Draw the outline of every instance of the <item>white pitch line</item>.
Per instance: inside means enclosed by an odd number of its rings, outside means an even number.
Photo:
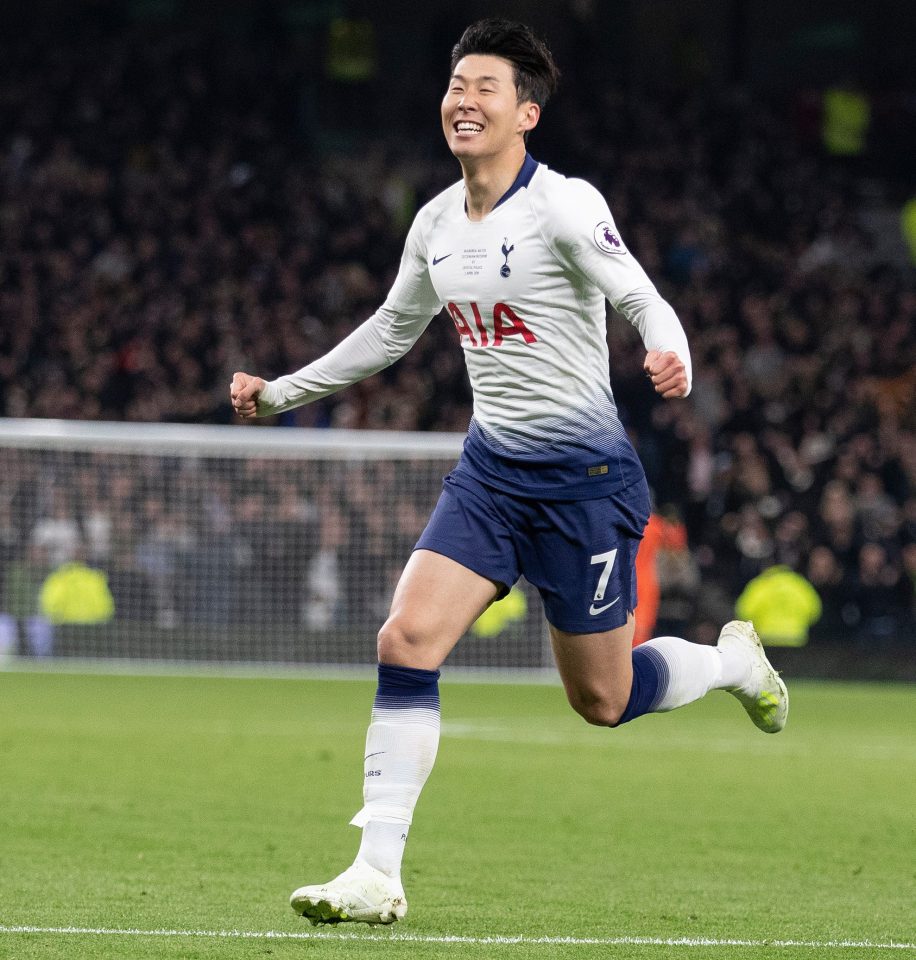
[[[626,936],[601,938],[573,937],[484,936],[476,937],[453,935],[434,936],[399,933],[382,934],[311,931],[303,932],[268,931],[151,929],[18,926],[0,924],[0,934],[98,935],[257,940],[332,940],[424,943],[431,944],[507,945],[561,945],[705,947],[762,947],[824,949],[871,949],[916,951],[916,943],[842,940],[814,941],[773,939],[753,940],[748,939],[676,938]]]

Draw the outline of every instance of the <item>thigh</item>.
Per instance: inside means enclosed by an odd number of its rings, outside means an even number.
[[[614,723],[626,708],[632,685],[632,641],[635,629],[635,622],[632,613],[625,624],[612,630],[589,634],[575,634],[562,631],[550,624],[550,634],[555,659],[569,702],[577,712],[587,716],[597,708],[605,712]]]
[[[512,534],[503,511],[487,489],[470,478],[457,479],[451,474],[445,481],[440,499],[403,572],[395,592],[389,617],[379,634],[379,658],[385,663],[434,669],[440,665],[460,638],[494,599],[506,593],[519,576]]]
[[[478,574],[446,556],[424,549],[416,549],[407,563],[395,591],[389,617],[379,634],[380,659],[388,664],[437,669],[461,637],[499,593],[501,585]]]
[[[519,545],[522,572],[541,594],[549,623],[558,630],[571,635],[604,634],[626,626],[637,602],[635,563],[639,544],[648,515],[648,497],[641,488],[626,493],[594,500],[567,502],[547,502],[536,506],[536,519],[525,533],[525,543]]]

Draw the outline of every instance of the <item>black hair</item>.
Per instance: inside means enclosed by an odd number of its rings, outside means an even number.
[[[543,107],[558,85],[560,72],[547,45],[535,35],[529,27],[518,22],[499,18],[487,18],[469,25],[452,51],[451,60],[452,73],[461,59],[469,55],[492,55],[512,62],[518,102],[531,101]]]

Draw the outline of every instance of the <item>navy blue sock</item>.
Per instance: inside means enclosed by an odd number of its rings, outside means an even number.
[[[440,705],[438,682],[440,671],[415,668],[378,663],[378,686],[375,698],[375,707],[385,709],[422,708],[439,711]]]
[[[633,680],[628,704],[617,725],[625,723],[645,714],[653,711],[667,689],[669,676],[668,666],[663,657],[655,649],[638,646],[632,652]]]

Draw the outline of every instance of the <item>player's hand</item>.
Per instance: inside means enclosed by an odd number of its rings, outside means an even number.
[[[652,382],[655,391],[665,399],[685,397],[688,392],[688,380],[685,366],[676,353],[672,351],[661,352],[653,349],[647,353],[644,364],[644,370]]]
[[[260,392],[265,387],[265,381],[261,378],[242,372],[235,372],[230,388],[230,396],[232,405],[238,415],[244,419],[254,419],[257,415],[257,403]]]

